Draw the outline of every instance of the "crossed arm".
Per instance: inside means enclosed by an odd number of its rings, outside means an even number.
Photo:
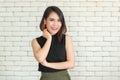
[[[48,62],[46,61],[46,57],[48,54],[49,49],[51,44],[51,39],[47,39],[47,40],[44,46],[43,47],[43,48],[40,47],[35,38],[34,40],[33,38],[32,42],[32,46],[34,54],[35,57],[38,62],[47,67],[53,68],[56,69],[70,69],[74,67],[75,63],[75,61],[73,51],[73,47],[72,40],[70,36],[66,36],[66,47],[65,45],[66,50],[67,60],[63,62]]]

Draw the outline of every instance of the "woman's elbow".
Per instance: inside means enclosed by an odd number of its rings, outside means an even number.
[[[45,60],[44,59],[38,56],[35,56],[36,60],[40,63],[41,63]]]
[[[75,63],[70,63],[69,68],[69,69],[73,69],[75,67]]]
[[[37,61],[40,63],[43,63],[44,59],[39,58]]]

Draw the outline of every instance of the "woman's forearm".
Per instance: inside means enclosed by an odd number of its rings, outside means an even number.
[[[52,63],[48,62],[44,62],[43,64],[44,66],[56,69],[70,69],[74,67],[74,62],[72,61],[66,61],[62,62],[50,62]]]
[[[38,53],[38,60],[40,63],[44,61],[46,58],[48,54],[51,44],[51,38],[50,38],[46,40],[46,42],[42,48],[38,50],[37,55]]]

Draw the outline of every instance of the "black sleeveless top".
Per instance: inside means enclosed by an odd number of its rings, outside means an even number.
[[[46,59],[48,62],[61,62],[66,61],[66,56],[65,43],[65,35],[62,36],[62,39],[60,43],[56,35],[53,35],[52,38],[51,45],[47,56]],[[60,69],[62,70],[58,69],[60,70],[56,69],[54,69],[52,68],[46,67],[39,63],[39,66],[38,71],[47,72],[54,72],[64,70],[66,69]],[[46,37],[45,39],[43,36],[39,36],[41,37],[36,38],[37,41],[41,47],[41,49],[44,45],[46,41]]]

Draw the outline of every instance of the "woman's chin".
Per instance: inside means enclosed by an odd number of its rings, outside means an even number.
[[[51,35],[54,35],[58,32],[53,32],[55,33],[51,33]]]

